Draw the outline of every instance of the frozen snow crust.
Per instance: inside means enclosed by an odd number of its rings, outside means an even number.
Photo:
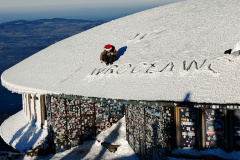
[[[240,23],[239,19],[240,11],[240,5],[239,0],[189,0],[159,7],[118,19],[86,31],[59,42],[39,52],[4,72],[1,77],[2,85],[14,92],[22,93],[59,94],[63,93],[67,94],[118,99],[182,101],[189,94],[189,101],[196,102],[225,103],[240,103],[240,96],[238,96],[240,89],[239,82],[240,68],[240,58],[229,55],[223,55],[224,51],[233,47],[240,38]],[[122,56],[111,66],[106,67],[104,64],[100,64],[99,56],[102,51],[104,46],[109,43],[113,44]]]

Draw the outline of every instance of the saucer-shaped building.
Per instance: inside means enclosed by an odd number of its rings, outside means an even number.
[[[240,67],[240,57],[223,53],[227,50],[233,48],[240,38],[239,8],[240,4],[238,0],[188,0],[155,8],[114,20],[61,41],[44,49],[7,70],[1,76],[1,84],[11,91],[23,94],[23,107],[27,116],[30,120],[32,115],[39,115],[43,119],[36,122],[43,123],[44,115],[47,95],[53,99],[59,96],[68,99],[91,99],[91,101],[101,101],[105,99],[120,102],[125,105],[129,123],[138,108],[144,108],[139,114],[144,115],[146,123],[147,112],[151,109],[151,114],[163,112],[163,117],[155,115],[158,123],[166,121],[168,115],[173,119],[168,121],[174,125],[177,141],[177,146],[184,147],[210,148],[217,146],[217,141],[225,142],[218,146],[235,145],[232,139],[226,141],[227,133],[232,134],[236,132],[238,140],[238,132],[231,128],[226,128],[227,124],[238,121],[238,109],[240,109],[239,83]],[[115,46],[118,53],[114,64],[108,66],[100,62],[100,54],[107,43]],[[236,113],[236,120],[227,117]],[[199,136],[194,133],[198,129]],[[198,110],[192,114],[191,110]],[[141,126],[148,127],[147,123]],[[218,124],[212,120],[219,121]]]

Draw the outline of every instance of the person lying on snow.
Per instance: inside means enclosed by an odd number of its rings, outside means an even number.
[[[100,59],[101,63],[105,62],[107,64],[105,65],[113,64],[113,63],[116,59],[117,52],[114,46],[110,44],[108,44],[104,46],[104,50],[100,55]]]

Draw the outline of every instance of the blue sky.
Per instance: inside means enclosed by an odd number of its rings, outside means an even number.
[[[0,0],[0,23],[15,20],[30,20],[46,18],[71,18],[75,19],[98,20],[109,20],[117,18],[151,8],[171,3],[177,2],[182,0],[66,0],[6,0]]]

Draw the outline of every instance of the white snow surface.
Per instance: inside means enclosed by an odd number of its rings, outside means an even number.
[[[42,127],[46,129],[43,129],[35,125],[35,121],[33,120],[29,123],[24,114],[23,110],[22,110],[7,119],[3,122],[0,128],[0,135],[6,143],[19,151],[24,152],[32,147],[34,148],[42,143],[47,135],[47,131],[46,126]]]
[[[231,54],[238,56],[240,55],[240,41],[238,42],[237,42],[233,48],[233,51],[232,49]]]
[[[77,95],[118,99],[183,101],[188,94],[190,96],[189,100],[193,102],[234,103],[240,103],[240,96],[238,96],[240,88],[239,82],[240,70],[240,58],[229,55],[223,55],[224,51],[233,47],[240,38],[240,23],[239,19],[240,11],[240,4],[239,0],[188,0],[176,3],[151,9],[128,16],[109,22],[66,39],[48,47],[7,70],[2,74],[1,79],[2,85],[14,92],[20,93],[59,94],[63,93]],[[106,66],[100,63],[99,56],[102,51],[104,46],[109,43],[113,44],[122,56],[111,66]],[[92,73],[96,69],[103,69],[100,74]]]

